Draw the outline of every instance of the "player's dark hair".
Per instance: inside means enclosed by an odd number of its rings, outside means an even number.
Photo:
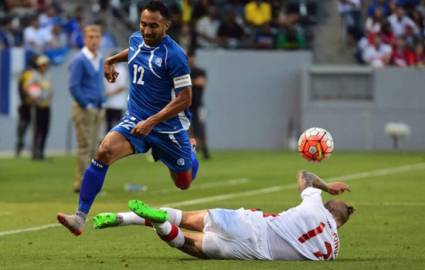
[[[153,12],[159,12],[162,16],[168,20],[170,16],[170,15],[169,11],[166,5],[162,2],[158,0],[151,0],[145,5],[143,7],[141,11],[145,10],[146,9]]]

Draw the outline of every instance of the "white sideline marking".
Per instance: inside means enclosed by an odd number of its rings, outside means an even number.
[[[194,205],[210,202],[236,198],[255,195],[271,193],[283,190],[295,188],[297,184],[290,184],[282,186],[276,186],[254,190],[220,195],[178,202],[164,204],[164,206],[175,207]],[[349,181],[372,177],[388,175],[408,171],[425,169],[425,163],[418,163],[416,164],[406,165],[394,168],[382,169],[366,172],[364,172],[330,178],[325,179],[328,181]],[[56,223],[39,226],[0,232],[0,237],[10,235],[33,231],[37,231],[60,226],[62,225]],[[420,206],[423,204],[417,203],[407,203],[406,201],[405,206]],[[392,206],[390,202],[381,204],[386,206]],[[397,206],[404,203],[393,203],[393,206]],[[369,204],[379,206],[380,204]]]
[[[28,228],[13,230],[0,232],[0,237],[3,236],[17,234],[25,232],[38,231],[54,227],[62,226],[60,224],[56,223],[53,224],[48,224],[36,227],[32,227]]]

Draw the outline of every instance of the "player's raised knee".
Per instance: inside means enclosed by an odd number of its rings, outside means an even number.
[[[104,140],[99,146],[96,153],[96,160],[100,161],[105,164],[110,165],[110,164],[112,161],[113,156],[113,152],[112,148],[109,143]]]

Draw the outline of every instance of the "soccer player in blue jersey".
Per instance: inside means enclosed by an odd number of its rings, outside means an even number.
[[[187,58],[182,48],[171,38],[166,34],[169,24],[169,13],[167,7],[159,1],[151,1],[141,10],[140,31],[132,34],[129,40],[129,48],[113,56],[106,59],[104,64],[105,76],[108,81],[114,82],[119,74],[115,71],[114,64],[118,62],[128,61],[130,78],[128,111],[119,124],[107,134],[98,148],[95,157],[84,173],[80,193],[78,210],[74,215],[67,215],[59,212],[56,219],[77,236],[82,234],[86,217],[96,196],[102,187],[109,165],[122,158],[133,154],[144,153],[151,149],[155,160],[161,160],[168,168],[176,186],[181,189],[187,189],[195,178],[198,168],[198,162],[189,138],[188,131],[191,116],[188,109],[191,104],[192,91],[191,86],[190,71]]]

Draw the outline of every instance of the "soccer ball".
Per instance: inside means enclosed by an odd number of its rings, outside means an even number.
[[[309,161],[315,162],[319,162],[328,158],[331,154],[334,148],[333,138],[329,132],[322,128],[317,127],[313,127],[306,130],[302,133],[298,141],[298,150],[299,154]]]

